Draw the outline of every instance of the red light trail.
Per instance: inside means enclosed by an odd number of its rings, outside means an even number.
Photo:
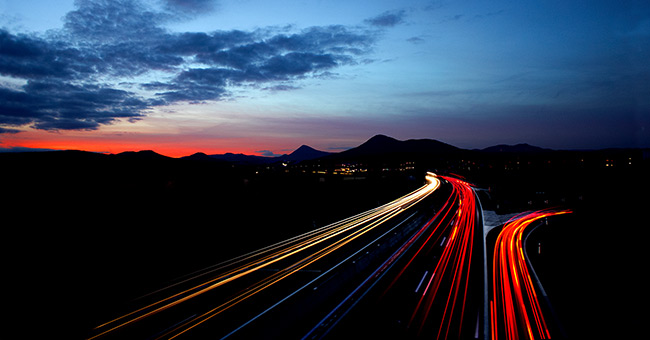
[[[452,337],[459,337],[462,332],[463,320],[466,316],[465,306],[468,295],[469,277],[471,268],[471,260],[474,247],[474,238],[477,218],[476,199],[470,183],[451,177],[442,177],[452,185],[452,193],[446,204],[455,207],[455,209],[447,210],[446,215],[452,214],[450,219],[443,218],[429,237],[433,236],[436,228],[444,229],[440,235],[447,234],[448,236],[443,239],[444,249],[428,280],[409,321],[409,327],[416,327],[418,336],[423,330],[426,324],[437,324],[436,338],[448,338],[452,331]],[[415,254],[416,257],[426,245],[431,247],[440,243],[436,241],[430,243],[428,239]],[[434,303],[443,308],[436,308],[436,318],[429,317]]]
[[[482,267],[475,265],[479,255],[477,225],[479,219],[477,201],[472,185],[458,178],[446,176],[439,176],[452,187],[449,196],[431,221],[431,225],[423,236],[423,240],[401,267],[399,271],[385,289],[381,298],[387,301],[399,299],[406,287],[413,282],[413,276],[417,278],[414,287],[416,296],[412,302],[412,307],[404,309],[407,313],[406,338],[456,338],[473,337],[475,333],[478,308],[481,304],[477,289]],[[413,294],[412,289],[406,296]]]
[[[413,230],[411,236],[395,246],[384,262],[360,283],[305,335],[305,339],[322,338],[376,285],[382,286],[374,296],[377,307],[399,305],[399,311],[391,314],[404,321],[400,335],[407,338],[433,338],[440,339],[477,338],[482,334],[495,340],[501,336],[511,339],[549,339],[551,335],[536,293],[523,246],[526,228],[546,217],[569,213],[569,210],[546,210],[518,215],[505,224],[496,239],[492,264],[492,286],[488,289],[484,252],[480,205],[472,185],[460,178],[430,174],[426,176],[427,184],[415,191],[383,206],[244,255],[206,269],[199,274],[153,294],[177,287],[175,292],[98,326],[92,339],[110,334],[195,299],[214,290],[219,291],[243,280],[242,286],[234,286],[240,293],[212,295],[211,307],[196,311],[164,332],[160,337],[170,339],[182,335],[247,300],[274,287],[316,262],[333,254],[352,247],[340,257],[342,261],[329,263],[332,267],[310,281],[299,281],[301,286],[270,305],[255,306],[249,311],[253,317],[239,321],[240,325],[221,334],[224,339],[241,330],[285,301],[310,287],[316,293],[322,278],[326,283],[337,268],[357,257],[360,252],[372,245],[378,246],[380,239],[396,230],[403,221],[387,230],[381,229],[382,236],[364,239],[364,235],[372,235],[371,231],[420,202],[445,183],[450,194],[437,203],[441,207]],[[380,282],[385,275],[389,278],[385,283]],[[355,246],[354,240],[365,240]],[[267,270],[271,264],[278,269]]]
[[[492,339],[496,339],[502,334],[508,339],[550,339],[551,335],[543,314],[531,277],[524,251],[524,246],[522,238],[527,227],[537,221],[550,216],[570,213],[569,210],[554,211],[550,210],[545,210],[517,215],[506,223],[497,238],[493,257],[492,280],[492,301],[490,301],[490,324]]]

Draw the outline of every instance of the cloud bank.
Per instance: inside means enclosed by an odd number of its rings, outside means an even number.
[[[167,0],[163,10],[154,10],[135,0],[78,0],[75,9],[64,16],[64,29],[40,35],[30,34],[15,34],[0,28],[0,133],[10,133],[23,126],[46,130],[93,130],[102,125],[125,119],[131,121],[142,119],[152,107],[180,102],[195,103],[228,99],[233,88],[244,86],[285,91],[300,87],[291,84],[302,79],[329,75],[334,68],[361,62],[370,51],[377,37],[371,26],[391,26],[401,20],[401,14],[387,14],[374,18],[366,28],[336,25],[311,27],[300,30],[290,28],[268,28],[252,31],[228,30],[209,32],[171,32],[163,27],[177,19],[180,12],[190,15],[215,9],[215,1],[198,0],[186,1]]]
[[[365,22],[373,26],[384,27],[393,27],[404,22],[405,10],[399,10],[401,11],[390,12],[392,11],[385,12],[375,17],[365,20]]]

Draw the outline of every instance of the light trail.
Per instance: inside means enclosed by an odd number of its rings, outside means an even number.
[[[497,238],[493,258],[492,283],[492,299],[489,303],[490,315],[490,323],[492,339],[496,340],[502,333],[507,339],[550,339],[551,335],[544,317],[528,268],[527,261],[524,254],[522,239],[525,229],[538,220],[552,216],[570,213],[570,210],[543,210],[535,212],[521,214],[514,217],[504,225]]]
[[[430,222],[430,226],[422,236],[422,241],[409,255],[383,291],[379,299],[389,301],[404,301],[405,296],[409,302],[404,306],[407,322],[405,332],[401,335],[407,338],[449,338],[454,339],[473,336],[476,330],[474,319],[477,310],[467,311],[468,305],[479,307],[476,299],[478,286],[472,279],[475,275],[472,271],[472,258],[477,256],[478,252],[474,250],[477,236],[478,208],[475,194],[471,184],[455,177],[441,176],[441,178],[451,185],[451,193],[440,209]],[[414,299],[409,298],[414,292],[409,284],[415,275],[417,284]],[[405,287],[409,287],[410,295],[404,295],[403,291]],[[426,275],[421,275],[423,269]],[[480,273],[477,268],[473,271]]]
[[[304,285],[261,313],[251,319],[222,338],[225,339],[264,314],[286,300],[319,280],[327,275],[332,271],[356,256],[364,250],[373,245],[378,241],[400,226],[404,222],[401,222],[395,226],[384,233],[358,250],[354,253],[332,267],[311,281]],[[411,217],[417,213],[413,213],[412,215],[408,217],[405,221]]]
[[[425,271],[418,285],[415,290],[415,293],[417,293],[422,284],[428,273],[428,271]]]
[[[312,339],[319,339],[327,335],[337,324],[377,283],[387,272],[406,252],[420,237],[430,226],[436,218],[436,216],[426,223],[385,261],[360,284],[304,336],[301,340]]]
[[[390,278],[377,294],[377,301],[368,304],[387,309],[397,305],[400,310],[395,316],[395,320],[405,320],[403,331],[394,336],[406,338],[456,338],[473,337],[476,331],[477,308],[481,305],[476,288],[470,289],[469,287],[481,287],[470,278],[478,277],[470,271],[472,259],[480,252],[474,251],[474,245],[481,234],[477,232],[478,211],[475,194],[470,184],[457,178],[440,176],[451,188],[449,196],[442,204],[442,208],[395,251],[392,256],[371,274],[319,322],[303,339],[319,339],[325,337],[379,282],[382,277]],[[468,305],[472,306],[473,310],[469,311]],[[367,327],[376,327],[368,323]],[[341,336],[346,333],[340,333],[336,336]]]
[[[397,211],[385,218],[371,224],[357,231],[338,242],[314,254],[309,256],[278,272],[260,281],[254,285],[246,289],[244,293],[212,310],[196,318],[195,324],[179,333],[175,337],[206,321],[240,302],[254,295],[264,289],[309,265],[336,250],[347,244],[353,240],[364,234],[377,225],[383,223],[384,221],[397,215],[400,211]]]
[[[193,328],[224,311],[260,292],[322,258],[332,253],[405,211],[425,198],[440,186],[440,181],[435,174],[427,173],[426,178],[427,184],[418,189],[391,202],[379,207],[340,221],[215,265],[202,271],[193,273],[191,277],[155,292],[157,294],[200,279],[209,275],[215,275],[192,286],[130,312],[96,327],[97,334],[88,339],[93,339],[103,336],[169,309],[250,274],[273,264],[281,264],[284,268],[258,281],[236,296],[231,298],[206,312],[201,313],[163,335],[163,337],[173,338]],[[290,264],[282,264],[288,260]]]
[[[438,338],[459,338],[463,333],[466,304],[468,304],[468,289],[470,285],[471,261],[473,254],[477,215],[476,197],[470,184],[462,180],[451,177],[442,177],[452,185],[452,193],[446,205],[445,217],[441,218],[427,240],[414,255],[402,272],[413,262],[424,248],[428,254],[437,244],[444,247],[441,255],[409,319],[408,328],[415,332],[415,337],[428,336]],[[438,237],[434,242],[428,242],[434,235]],[[444,238],[442,242],[437,242],[440,237]],[[395,280],[399,279],[400,273]]]

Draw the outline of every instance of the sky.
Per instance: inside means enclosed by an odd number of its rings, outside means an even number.
[[[71,149],[112,153],[150,149],[167,156],[180,157],[199,152],[210,154],[230,152],[271,156],[288,153],[305,144],[324,151],[336,152],[357,146],[378,133],[399,139],[432,138],[463,148],[484,148],[492,145],[525,143],[553,149],[583,149],[621,147],[650,147],[650,5],[649,1],[462,0],[450,1],[382,0],[328,1],[268,0],[34,0],[22,1],[0,0],[0,150]]]

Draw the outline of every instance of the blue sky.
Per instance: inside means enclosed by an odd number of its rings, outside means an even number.
[[[382,133],[399,139],[432,138],[465,148],[481,148],[495,144],[523,142],[556,149],[650,146],[650,5],[645,1],[252,1],[169,0],[61,1],[0,1],[0,147],[73,148],[112,152],[147,148],[175,156],[192,151],[214,152],[225,151],[253,153],[262,149],[282,154],[304,143],[323,150],[340,150],[357,145],[375,134]]]

